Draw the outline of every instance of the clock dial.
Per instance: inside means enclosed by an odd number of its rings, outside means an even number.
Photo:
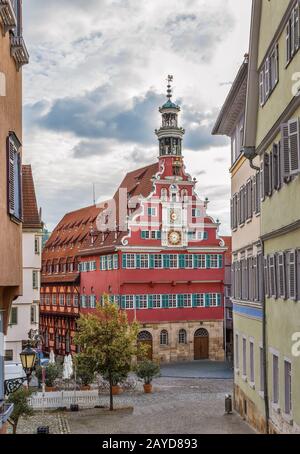
[[[169,242],[170,243],[176,245],[177,245],[181,243],[181,233],[177,231],[170,231],[168,236]]]
[[[175,222],[176,221],[178,217],[175,211],[172,211],[170,215],[171,221]]]

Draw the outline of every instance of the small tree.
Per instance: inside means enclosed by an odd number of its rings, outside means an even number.
[[[13,422],[13,433],[16,434],[17,428],[18,423],[21,416],[30,416],[34,413],[32,409],[28,403],[28,399],[32,392],[23,386],[8,397],[8,401],[14,405],[13,414],[12,412],[11,419]]]
[[[114,377],[127,375],[130,371],[133,357],[138,354],[137,337],[139,327],[136,322],[129,324],[125,311],[120,310],[118,306],[110,302],[108,296],[104,294],[104,303],[101,308],[98,304],[94,314],[81,315],[78,324],[78,330],[76,336],[76,342],[80,347],[82,352],[95,360],[97,372],[108,378],[110,389],[110,410],[113,411],[113,400],[112,387],[114,384]]]
[[[136,374],[139,378],[143,379],[145,384],[151,384],[152,381],[154,377],[158,376],[160,373],[160,366],[151,361],[147,360],[143,361],[137,365],[136,370]]]
[[[86,386],[90,385],[93,381],[95,375],[96,369],[96,363],[93,357],[85,355],[86,354],[82,353],[77,355],[74,358],[74,365],[76,369],[76,375],[81,381],[84,386]]]

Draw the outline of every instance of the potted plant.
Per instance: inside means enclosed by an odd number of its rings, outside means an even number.
[[[45,391],[47,392],[51,392],[56,391],[56,389],[54,385],[56,379],[59,377],[60,373],[60,368],[58,365],[54,364],[48,364],[45,368]],[[36,375],[39,381],[42,381],[42,367],[38,367],[36,370]]]
[[[103,378],[108,381],[112,383],[112,394],[115,395],[122,393],[122,388],[120,384],[125,380],[126,380],[128,374],[124,372],[125,373],[119,372],[113,372],[110,374],[108,373],[104,374]]]
[[[80,379],[81,383],[81,390],[90,390],[90,384],[93,382],[95,374],[96,365],[95,361],[91,357],[84,354],[78,354],[75,358],[76,376]]]
[[[152,382],[153,378],[159,375],[160,371],[160,366],[155,363],[149,360],[146,360],[139,363],[136,368],[136,373],[138,377],[144,380],[144,392],[147,393],[151,393],[152,391]]]

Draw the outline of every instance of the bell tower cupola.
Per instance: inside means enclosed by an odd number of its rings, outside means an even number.
[[[162,116],[162,124],[159,130],[155,131],[159,141],[159,157],[176,157],[179,161],[182,157],[182,140],[185,132],[184,129],[178,126],[178,116],[181,108],[172,101],[172,88],[171,84],[173,81],[173,76],[169,75],[167,81],[168,82],[167,89],[167,101],[159,110]]]

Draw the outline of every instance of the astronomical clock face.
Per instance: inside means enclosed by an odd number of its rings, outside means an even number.
[[[175,208],[173,208],[169,210],[169,221],[172,225],[173,224],[181,225],[182,220],[182,216],[181,209]]]
[[[173,230],[168,233],[168,239],[169,243],[173,245],[177,245],[181,244],[182,238],[181,232],[175,231]]]

